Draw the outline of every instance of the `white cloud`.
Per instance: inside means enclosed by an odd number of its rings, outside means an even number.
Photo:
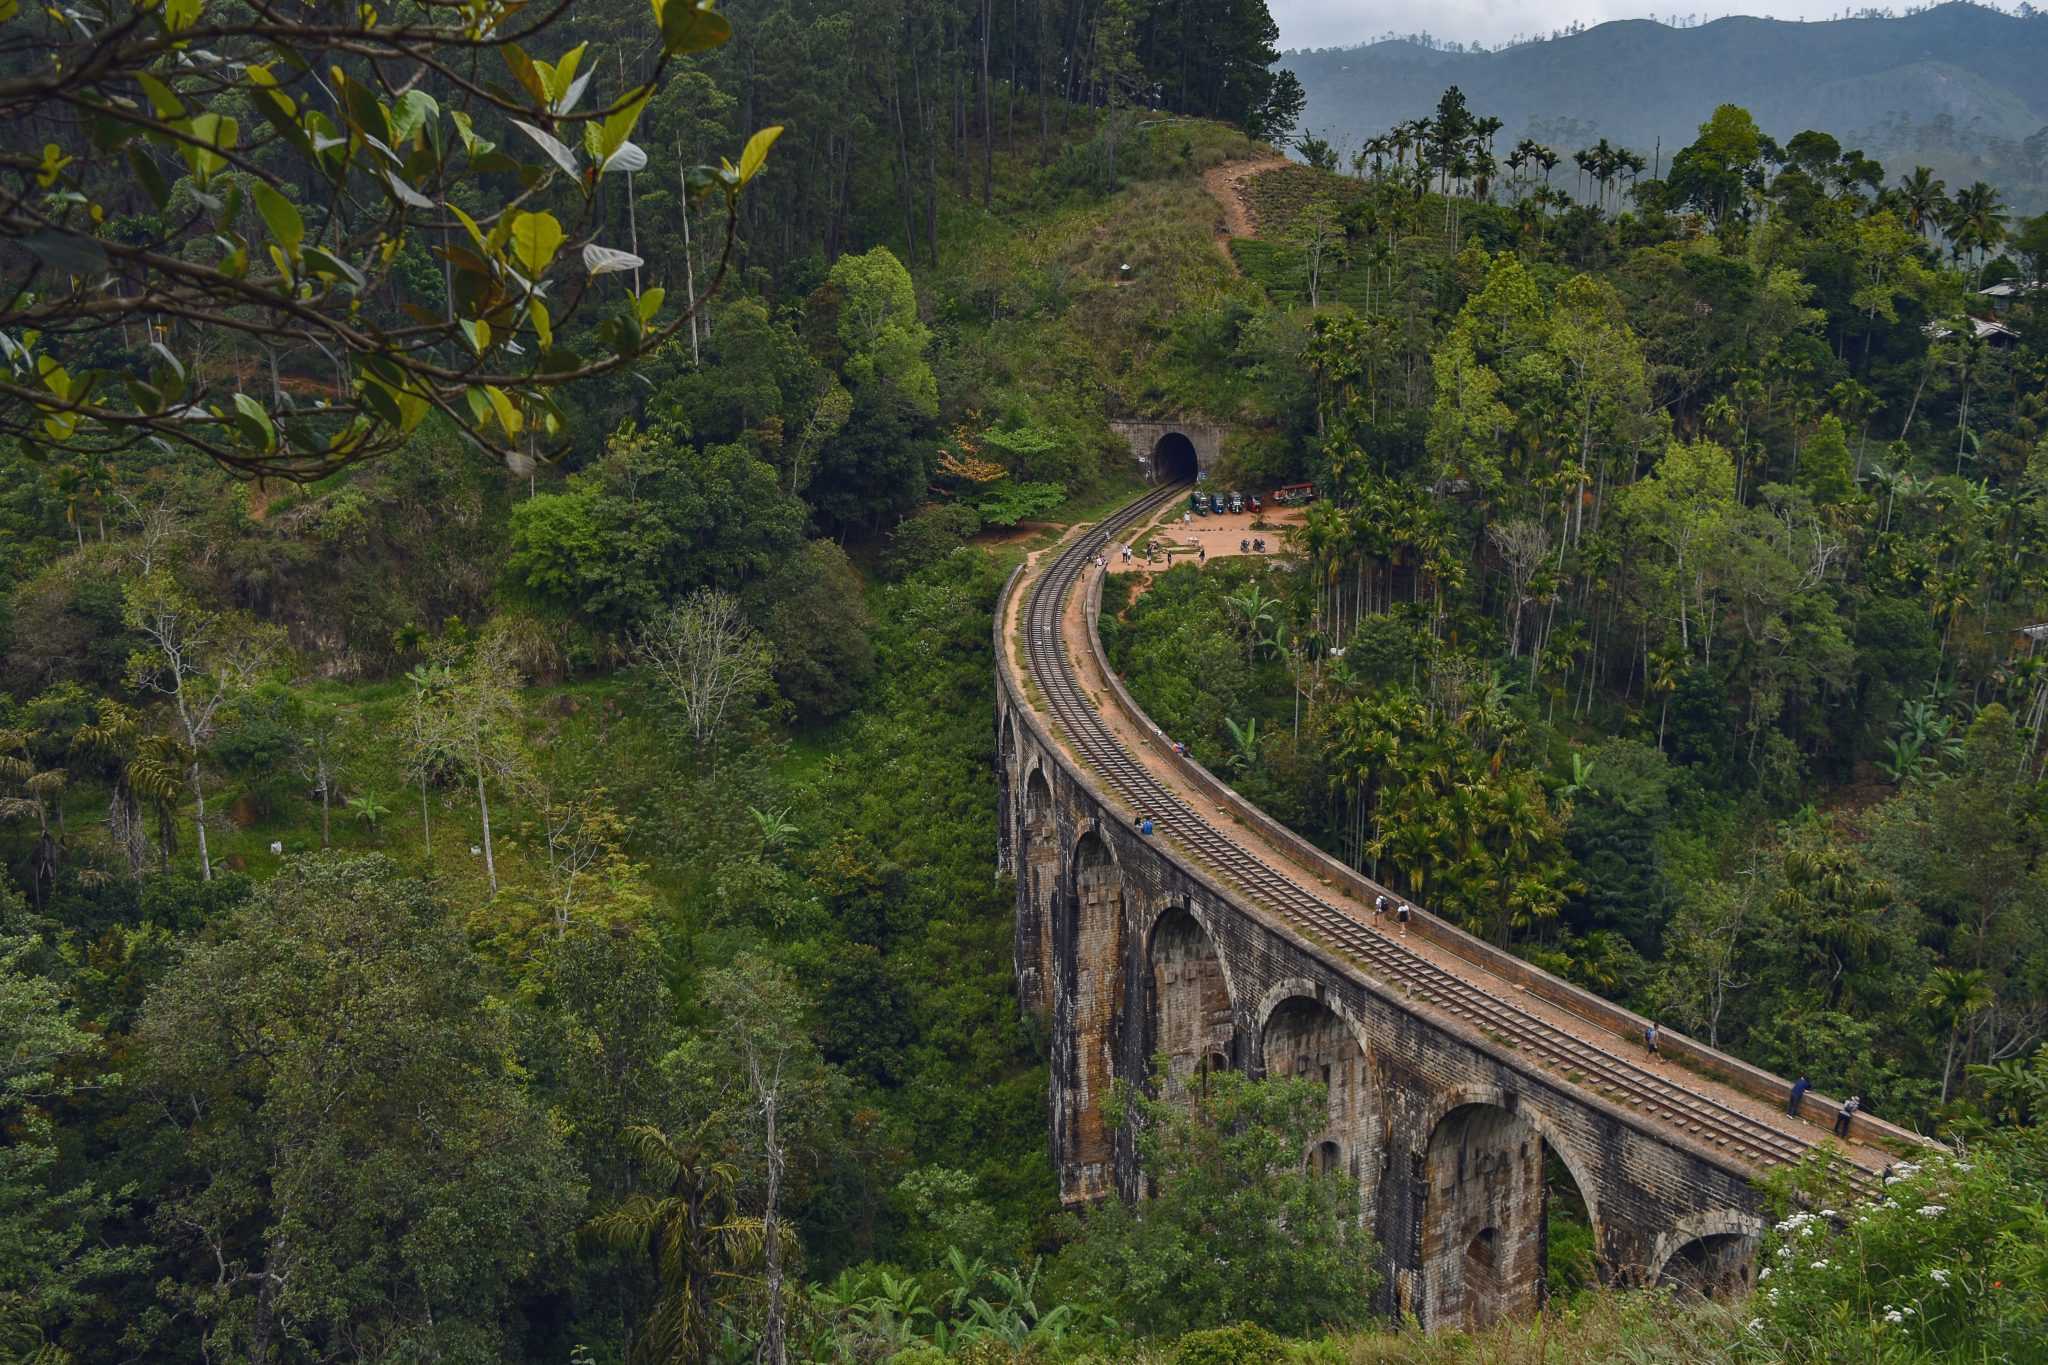
[[[1519,37],[1543,36],[1577,21],[1589,26],[1618,19],[1657,18],[1670,22],[1675,15],[1687,25],[1737,13],[1784,19],[1816,19],[1844,17],[1846,6],[1788,0],[1686,9],[1677,3],[1655,10],[1628,5],[1620,0],[1545,0],[1541,3],[1507,3],[1502,0],[1441,0],[1426,7],[1372,0],[1268,0],[1285,49],[1347,46],[1376,39],[1390,32],[1406,34],[1426,31],[1441,40],[1476,41],[1491,45]]]

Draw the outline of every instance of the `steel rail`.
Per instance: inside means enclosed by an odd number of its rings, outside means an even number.
[[[1119,535],[1176,496],[1185,485],[1171,485],[1129,503],[1077,538],[1032,583],[1025,607],[1027,665],[1058,728],[1079,756],[1133,811],[1152,818],[1157,833],[1179,845],[1224,885],[1234,888],[1260,909],[1367,970],[1370,975],[1504,1043],[1574,1086],[1589,1089],[1645,1118],[1670,1125],[1756,1168],[1796,1162],[1817,1146],[1597,1046],[1408,949],[1397,939],[1308,891],[1221,831],[1143,766],[1108,727],[1082,688],[1060,628],[1070,594],[1098,553],[1116,553]],[[1874,1184],[1867,1171],[1851,1170],[1858,1185]]]

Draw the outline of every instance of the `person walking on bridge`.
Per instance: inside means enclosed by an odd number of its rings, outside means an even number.
[[[1399,935],[1406,936],[1412,908],[1404,901],[1397,906],[1396,917],[1399,928]]]
[[[1373,912],[1373,924],[1376,932],[1383,932],[1384,918],[1388,905],[1388,900],[1384,894],[1379,894],[1375,896],[1372,908]]]
[[[1836,1117],[1833,1130],[1837,1137],[1847,1139],[1853,1115],[1860,1109],[1860,1096],[1851,1096],[1842,1106]]]
[[[1811,1087],[1810,1081],[1803,1073],[1791,1087],[1787,1111],[1788,1115],[1798,1118],[1805,1095]]]
[[[1659,1032],[1657,1024],[1653,1020],[1648,1022],[1644,1035],[1647,1056],[1653,1058],[1661,1058],[1658,1044]]]

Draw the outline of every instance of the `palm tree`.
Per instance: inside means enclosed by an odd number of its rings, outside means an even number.
[[[1242,774],[1256,767],[1259,760],[1259,738],[1257,717],[1250,719],[1241,727],[1233,720],[1226,716],[1225,724],[1232,741],[1233,750],[1226,760],[1226,766],[1235,774]]]
[[[1933,970],[1922,989],[1920,999],[1924,1007],[1948,1024],[1948,1038],[1943,1067],[1941,1101],[1949,1101],[1953,1080],[1955,1055],[1963,1030],[1970,1020],[1994,1003],[1995,996],[1982,970],[1943,967]]]
[[[1935,177],[1927,166],[1916,166],[1911,175],[1900,178],[1896,192],[1903,222],[1924,237],[1931,226],[1941,223],[1948,202],[1943,181]]]
[[[1572,159],[1580,172],[1579,185],[1582,194],[1595,162],[1595,154],[1592,148],[1584,148],[1572,154]]]
[[[1952,258],[1960,265],[1966,252],[1976,256],[1997,246],[2006,236],[2006,215],[1997,190],[1984,182],[1980,181],[1956,192],[1947,206],[1941,223],[1949,239]]]
[[[740,1215],[737,1194],[741,1174],[735,1165],[714,1158],[708,1122],[677,1140],[648,1125],[635,1125],[626,1131],[640,1166],[654,1186],[655,1193],[637,1193],[587,1226],[591,1235],[614,1248],[650,1256],[659,1282],[656,1304],[641,1330],[635,1359],[654,1365],[692,1365],[712,1358],[729,1305],[747,1290],[763,1250],[762,1220]]]
[[[1255,582],[1249,585],[1241,592],[1226,598],[1227,604],[1236,611],[1242,620],[1246,632],[1248,661],[1253,657],[1258,646],[1265,642],[1276,616],[1279,599],[1266,596]]]

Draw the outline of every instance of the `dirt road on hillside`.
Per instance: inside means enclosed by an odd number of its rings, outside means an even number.
[[[1287,165],[1286,157],[1273,157],[1227,162],[1211,168],[1202,175],[1205,187],[1217,201],[1222,213],[1215,241],[1219,250],[1230,260],[1229,243],[1231,238],[1257,236],[1257,221],[1243,192],[1246,181],[1265,171]]]

